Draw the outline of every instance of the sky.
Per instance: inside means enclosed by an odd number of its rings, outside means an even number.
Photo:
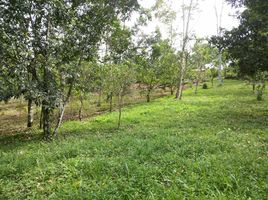
[[[223,0],[198,0],[198,5],[197,7],[198,9],[194,11],[192,18],[190,22],[190,29],[192,34],[194,33],[198,37],[208,37],[217,34],[217,30],[215,8],[217,9],[219,14],[223,1],[222,23],[221,27],[229,30],[233,28],[238,26],[239,22],[235,16],[234,16],[237,10],[229,5]],[[145,32],[149,33],[154,31],[156,26],[160,27],[163,37],[167,37],[167,26],[154,19],[152,22],[149,22],[148,26],[144,28]],[[180,33],[181,23],[181,17],[182,13],[180,8],[181,8],[180,4],[184,1],[182,0],[163,0],[165,1],[169,1],[173,9],[176,11],[178,20],[175,23]],[[155,4],[156,0],[139,0],[139,2],[144,8],[149,8]],[[184,0],[186,4],[190,2],[190,0]]]

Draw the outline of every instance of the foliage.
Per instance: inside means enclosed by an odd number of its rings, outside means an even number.
[[[208,87],[207,83],[204,83],[202,86],[203,89],[208,89]]]
[[[259,71],[267,71],[268,69],[268,30],[268,19],[267,14],[263,11],[268,9],[268,1],[257,1],[247,0],[242,2],[245,4],[246,8],[243,12],[240,17],[240,25],[236,28],[230,31],[226,31],[222,38],[215,39],[214,43],[217,43],[227,49],[229,57],[232,58],[235,63],[238,64],[240,74],[244,75],[248,75],[253,77]],[[229,1],[235,3],[242,3],[240,1]]]
[[[215,68],[211,68],[207,71],[209,71],[209,75],[212,86],[214,85],[214,80],[218,75],[218,73],[216,69]]]
[[[156,29],[155,33],[154,34],[150,36],[146,36],[139,42],[140,44],[140,49],[136,56],[135,57],[136,68],[137,74],[137,81],[140,83],[145,85],[146,89],[147,100],[149,103],[150,99],[150,94],[160,82],[161,76],[161,72],[160,57],[162,56],[161,47],[160,42],[161,44],[161,35],[159,29]]]
[[[126,19],[132,10],[138,8],[138,4],[136,0],[132,0],[127,2],[123,0],[108,1],[104,0],[95,1],[91,0],[85,1],[62,1],[58,0],[46,1],[34,1],[30,0],[22,1],[8,1],[2,1],[0,5],[1,11],[0,35],[1,49],[0,60],[1,71],[9,71],[5,74],[12,74],[12,70],[19,83],[31,98],[38,102],[42,103],[42,107],[44,123],[44,132],[46,137],[50,137],[50,117],[56,107],[60,107],[63,112],[79,73],[82,62],[90,60],[95,56],[99,42],[102,39],[103,33],[115,20]],[[66,95],[63,91],[67,91]]]
[[[206,41],[201,39],[197,39],[195,44],[192,50],[193,51],[191,56],[190,56],[189,60],[191,67],[192,70],[194,70],[194,75],[196,80],[202,79],[206,79],[205,78],[206,65],[210,65],[210,66],[214,64],[216,59],[217,51],[215,48],[211,47],[211,45]],[[215,70],[215,66],[213,66],[213,70]]]
[[[175,51],[170,45],[168,40],[163,40],[165,41],[160,41],[158,44],[158,50],[160,54],[158,64],[159,64],[160,72],[160,83],[171,88],[172,89],[176,86],[177,82],[177,74],[179,62],[179,58],[178,55],[176,55]]]

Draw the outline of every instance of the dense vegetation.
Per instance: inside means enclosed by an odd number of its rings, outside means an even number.
[[[243,6],[243,11],[237,14],[241,24],[231,30],[225,30],[221,27],[224,2],[219,10],[215,7],[217,35],[206,38],[198,38],[191,29],[193,16],[197,15],[200,3],[198,0],[179,1],[174,0],[155,0],[151,8],[143,8],[137,0],[0,0],[0,187],[0,199],[262,199],[266,199],[268,190],[267,155],[268,106],[265,87],[268,76],[268,0],[225,0],[235,8]],[[151,22],[161,23],[161,28],[155,27],[150,33],[145,30]],[[180,6],[174,8],[174,1]]]
[[[80,122],[76,121],[65,123],[60,132],[65,135],[65,139],[48,143],[39,141],[25,142],[18,141],[12,144],[1,146],[0,167],[0,195],[5,199],[74,199],[78,198],[87,199],[159,199],[163,198],[180,199],[186,198],[193,199],[265,199],[267,194],[267,170],[268,165],[267,156],[268,127],[267,101],[258,102],[251,96],[250,87],[241,81],[229,81],[221,88],[216,87],[203,90],[196,96],[193,88],[185,92],[185,99],[179,103],[171,96],[153,101],[152,103],[132,106],[125,109],[122,128],[118,130],[116,126],[117,117],[116,113],[107,114],[88,120]]]
[[[157,88],[169,88],[172,94],[176,91],[175,97],[180,100],[187,83],[196,85],[196,94],[199,83],[210,80],[213,84],[214,77],[218,77],[219,85],[223,85],[223,79],[230,75],[232,78],[245,77],[251,81],[258,100],[262,100],[267,74],[267,18],[261,8],[267,6],[266,2],[238,1],[229,1],[236,5],[244,4],[247,8],[241,15],[241,23],[239,27],[223,34],[218,22],[217,29],[218,35],[209,39],[195,38],[195,45],[190,45],[193,36],[190,30],[191,17],[198,5],[198,0],[191,0],[188,4],[183,2],[180,10],[183,28],[181,33],[176,32],[174,24],[179,16],[168,1],[157,0],[152,8],[148,10],[142,8],[137,0],[127,1],[122,0],[110,1],[102,0],[97,2],[92,0],[78,1],[36,1],[32,0],[22,1],[15,1],[3,0],[0,5],[1,11],[0,22],[0,101],[7,102],[11,99],[22,97],[28,102],[27,127],[33,127],[34,105],[40,108],[40,127],[43,131],[45,139],[50,140],[55,138],[63,121],[66,107],[72,95],[78,97],[80,102],[79,119],[82,119],[84,100],[87,95],[97,93],[99,96],[98,107],[104,95],[110,104],[109,110],[113,111],[113,102],[116,97],[119,112],[118,129],[121,124],[121,111],[124,104],[124,98],[130,94],[134,84],[138,84],[144,91],[148,103],[151,99],[151,93]],[[159,20],[167,26],[168,32],[168,38],[164,39],[158,27],[153,34],[145,34],[142,28],[148,24],[152,18]],[[126,26],[126,22],[132,17],[133,11],[139,16],[132,27]],[[175,48],[174,41],[179,39],[180,47]]]

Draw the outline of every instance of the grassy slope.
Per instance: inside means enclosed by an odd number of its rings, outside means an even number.
[[[258,199],[267,199],[268,185],[268,101],[256,102],[254,97],[250,92],[250,87],[236,81],[230,81],[223,87],[205,90],[200,90],[196,97],[191,89],[186,92],[183,100],[179,102],[170,97],[159,99],[150,104],[143,104],[130,107],[124,110],[123,117],[123,126],[120,130],[116,130],[117,113],[107,114],[84,122],[65,122],[62,132],[71,134],[65,139],[50,143],[42,142],[27,142],[7,145],[0,148],[0,199],[23,199],[27,197],[35,199],[120,199],[181,199],[185,197],[189,199]]]

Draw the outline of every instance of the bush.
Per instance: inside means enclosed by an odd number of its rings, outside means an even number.
[[[208,89],[208,86],[205,82],[202,87],[204,89]]]

